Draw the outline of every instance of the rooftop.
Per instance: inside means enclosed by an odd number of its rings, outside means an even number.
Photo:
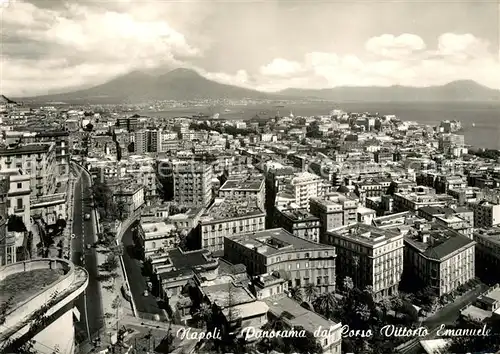
[[[498,245],[500,245],[500,228],[498,227],[493,227],[495,228],[484,229],[480,229],[475,232],[474,235],[475,238],[479,237],[483,239],[487,240]]]
[[[222,220],[235,218],[255,216],[263,214],[265,213],[260,207],[258,201],[254,198],[227,198],[223,199],[216,199],[215,203],[212,205],[202,217],[202,221],[207,222],[218,220]]]
[[[275,254],[293,251],[306,250],[328,250],[334,248],[331,246],[319,244],[305,239],[294,236],[284,229],[277,228],[275,229],[269,229],[243,235],[231,236],[231,240],[240,244],[248,248],[256,250],[260,254],[269,256]]]
[[[433,223],[427,225],[430,226],[418,231],[414,229],[405,236],[405,241],[416,249],[428,258],[440,260],[444,259],[461,249],[472,246],[476,243],[464,235],[452,230]]]
[[[391,229],[384,229],[362,223],[357,223],[350,225],[341,227],[328,231],[334,236],[346,238],[363,243],[374,244],[389,240],[396,237],[400,237],[402,235],[399,231]]]
[[[33,144],[21,145],[14,147],[10,148],[5,146],[0,147],[0,156],[10,156],[30,154],[46,153],[50,150],[52,143],[45,143],[43,144]]]
[[[268,298],[264,300],[269,307],[269,311],[276,317],[282,317],[289,325],[298,327],[301,326],[310,333],[314,333],[320,326],[324,329],[329,329],[334,326],[338,326],[340,329],[340,325],[304,308],[299,303],[285,296],[279,299]]]
[[[176,227],[174,225],[168,224],[165,222],[152,222],[148,223],[142,223],[141,226],[143,230],[145,235],[145,239],[151,239],[156,238],[165,237],[171,234],[171,232],[176,230]]]
[[[64,275],[63,269],[36,269],[30,271],[15,273],[7,276],[2,280],[0,282],[0,303],[5,303],[8,299],[12,297],[12,303],[20,303],[28,299],[43,290],[50,287],[54,282]]]
[[[257,191],[263,188],[264,182],[264,177],[250,176],[246,178],[234,179],[229,179],[221,186],[220,191]]]
[[[305,209],[286,209],[281,211],[282,214],[289,219],[295,221],[315,221],[320,219],[310,213]]]
[[[223,308],[231,305],[232,306],[245,303],[252,302],[256,299],[254,297],[250,292],[244,285],[231,281],[213,285],[203,286],[202,289],[203,291],[209,299],[211,303],[215,303],[219,306]]]
[[[193,274],[195,270],[201,269],[201,267],[213,264],[219,264],[217,260],[212,258],[210,251],[204,249],[200,250],[185,252],[177,248],[178,249],[171,250],[167,252],[168,256],[167,256],[171,263],[171,267],[167,270],[163,272],[159,271],[161,277],[166,279]]]

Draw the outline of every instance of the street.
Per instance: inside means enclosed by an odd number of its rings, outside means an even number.
[[[147,288],[146,280],[142,273],[142,265],[140,261],[134,257],[134,244],[132,236],[132,226],[124,234],[122,241],[124,248],[123,260],[129,281],[131,292],[140,316],[146,318],[151,318],[155,313],[163,317],[163,312],[159,307],[155,297],[151,294],[144,296],[144,292]]]
[[[483,292],[488,288],[485,284],[479,284],[481,285],[462,296],[455,301],[447,305],[441,309],[435,314],[424,321],[421,324],[429,329],[429,335],[424,338],[417,338],[409,341],[407,346],[402,350],[398,352],[402,354],[418,354],[420,347],[420,340],[428,340],[436,338],[437,331],[441,324],[450,325],[454,324],[459,317],[461,308],[472,302]]]
[[[85,267],[89,275],[89,283],[87,288],[83,295],[79,297],[76,303],[81,315],[77,328],[79,334],[85,333],[84,336],[79,335],[77,339],[80,342],[87,339],[89,333],[92,340],[103,325],[103,314],[101,298],[101,293],[97,278],[98,274],[96,253],[95,248],[86,249],[87,244],[92,244],[96,241],[95,228],[95,216],[86,198],[90,197],[90,188],[91,184],[90,177],[85,173],[81,173],[81,177],[76,182],[74,196],[73,229],[72,250],[72,259],[73,263]],[[84,219],[85,212],[91,215],[91,219],[86,221]]]

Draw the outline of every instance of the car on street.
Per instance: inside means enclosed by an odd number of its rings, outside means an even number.
[[[143,295],[143,296],[147,297],[149,294],[148,290],[144,290]]]
[[[89,242],[86,246],[86,247],[88,250],[91,249],[92,246]]]
[[[85,213],[84,215],[84,219],[86,220],[90,220],[91,217],[89,213]]]

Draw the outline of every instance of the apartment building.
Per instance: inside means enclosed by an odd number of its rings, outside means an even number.
[[[328,231],[324,241],[335,247],[337,251],[337,274],[339,280],[347,277],[351,277],[356,287],[362,290],[372,285],[376,300],[397,294],[399,284],[403,270],[403,235],[399,231],[382,229],[361,223],[357,223]]]
[[[491,279],[500,280],[497,270],[500,265],[500,227],[492,227],[494,228],[480,229],[473,233],[473,238],[476,243],[475,251],[476,255],[476,270],[479,276],[483,276],[487,279]]]
[[[475,277],[475,246],[476,242],[457,232],[432,223],[416,223],[414,227],[414,231],[406,234],[404,240],[405,246],[404,263],[409,275],[415,281],[420,280],[422,286],[430,286],[438,296],[442,296],[451,292],[461,285],[467,282]]]
[[[145,202],[144,186],[140,184],[134,183],[127,184],[125,183],[120,183],[119,187],[114,191],[113,196],[116,202],[123,202],[125,206],[125,211],[127,215],[131,215],[137,210],[143,206]]]
[[[319,242],[320,232],[320,219],[310,213],[305,209],[290,209],[276,210],[273,216],[274,227],[279,228],[283,228],[295,236],[315,242]]]
[[[474,216],[473,211],[462,207],[454,209],[450,208],[430,207],[423,207],[418,210],[417,214],[427,220],[432,221],[444,227],[452,229],[465,235],[472,239],[472,235],[474,223]]]
[[[318,176],[314,174],[307,172],[301,172],[299,173],[295,173],[293,177],[286,186],[285,189],[286,194],[291,195],[294,199],[296,204],[301,208],[305,208],[309,209],[309,200],[312,198],[321,197],[323,194],[323,183],[322,179]]]
[[[495,204],[484,200],[479,202],[474,203],[470,203],[469,206],[474,212],[474,226],[477,228],[486,228],[496,226],[500,224],[500,204]]]
[[[136,245],[141,249],[141,257],[144,261],[154,255],[160,255],[164,254],[168,251],[177,248],[179,240],[177,230],[175,226],[164,221],[148,222],[141,222],[134,236]]]
[[[254,275],[268,274],[276,270],[289,281],[289,286],[302,287],[310,283],[315,284],[321,293],[335,291],[335,272],[336,266],[335,262],[336,254],[335,247],[321,244],[297,237],[282,229],[268,229],[256,232],[224,238],[224,258],[235,264],[241,263],[245,265],[249,273]]]
[[[330,196],[330,199],[312,198],[310,201],[310,213],[320,218],[320,241],[326,233],[326,231],[343,226],[356,223],[357,221],[357,211],[358,203],[356,200],[350,199],[339,193]]]
[[[5,141],[8,145],[19,141],[25,144],[48,143],[55,143],[55,154],[57,167],[55,172],[58,181],[62,182],[66,181],[69,177],[70,150],[71,142],[70,133],[67,131],[56,130],[54,131],[39,131],[35,132],[25,131],[5,131]]]
[[[432,192],[432,190],[421,187],[418,191],[409,193],[395,193],[393,199],[393,206],[394,212],[412,211],[416,211],[421,208],[426,207],[445,207],[455,202],[454,198],[452,196],[443,194],[436,194]]]
[[[256,198],[256,199],[261,207],[264,208],[265,198],[265,180],[263,176],[247,175],[245,176],[229,176],[225,182],[219,189],[218,193],[220,198],[224,198],[232,196],[240,196],[246,198]]]
[[[264,230],[265,226],[265,213],[259,204],[258,200],[253,198],[229,197],[224,199],[216,199],[214,203],[200,219],[199,228],[200,232],[201,248],[208,249],[213,252],[224,250],[224,238],[240,234],[244,234]]]
[[[23,175],[29,175],[31,180],[30,185],[33,190],[33,196],[36,197],[54,193],[57,187],[56,174],[55,175],[56,165],[55,143],[44,143],[40,144],[19,145],[12,147],[0,147],[0,170],[16,169],[21,170]]]
[[[208,206],[212,200],[212,183],[213,173],[211,165],[207,163],[194,161],[180,161],[178,160],[171,163],[171,172],[173,180],[173,198],[175,202],[181,205]]]
[[[31,180],[30,176],[21,174],[17,169],[9,169],[1,172],[0,174],[6,178],[4,181],[8,181],[8,192],[6,200],[7,215],[16,215],[21,217],[26,227],[29,228],[31,224],[31,205],[30,203],[32,190],[30,186]]]
[[[0,179],[0,266],[14,262],[16,250],[15,247],[15,241],[10,238],[7,238],[7,221],[8,223],[7,204],[8,193],[10,186],[10,184],[8,176],[2,176]]]

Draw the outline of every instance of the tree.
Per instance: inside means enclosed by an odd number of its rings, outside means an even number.
[[[315,311],[327,318],[332,319],[333,316],[338,306],[338,302],[336,297],[334,293],[330,292],[331,293],[326,293],[319,296],[314,302],[314,307]]]
[[[85,130],[89,132],[91,132],[92,131],[94,127],[92,123],[88,123],[85,127]]]
[[[316,296],[318,292],[318,290],[316,286],[312,283],[307,283],[304,288],[304,293],[310,303]]]
[[[198,323],[198,325],[202,325],[205,330],[209,327],[209,324],[212,319],[212,310],[211,306],[206,303],[202,303],[193,316]]]
[[[345,277],[343,281],[343,290],[348,293],[352,291],[354,288],[354,284],[352,278],[348,277]]]
[[[20,216],[14,214],[9,216],[7,225],[8,231],[15,232],[26,232],[27,230],[23,220]]]
[[[297,287],[290,288],[290,294],[292,299],[300,303],[303,301],[303,297],[301,288]]]

